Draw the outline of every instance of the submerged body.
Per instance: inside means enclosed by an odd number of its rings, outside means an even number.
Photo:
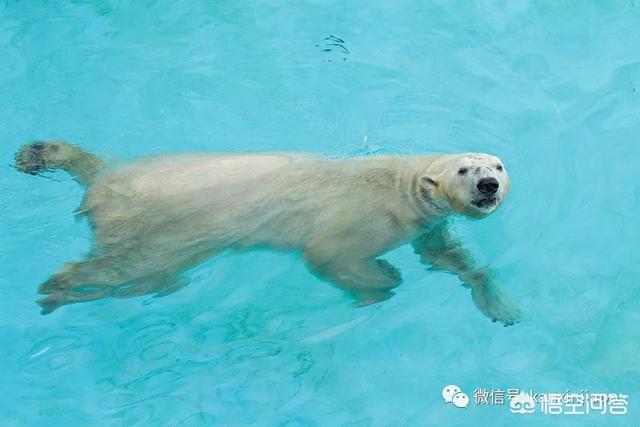
[[[353,295],[361,305],[388,299],[402,280],[399,271],[378,256],[411,241],[424,263],[456,273],[471,288],[477,305],[488,316],[508,324],[518,321],[519,311],[501,293],[489,271],[474,264],[472,259],[447,232],[447,219],[456,212],[472,217],[484,217],[500,205],[508,189],[508,178],[499,159],[481,154],[396,157],[373,157],[333,160],[306,154],[177,154],[142,159],[114,169],[106,169],[98,159],[74,146],[61,142],[26,145],[17,155],[18,168],[31,174],[44,169],[64,168],[88,188],[78,214],[87,216],[94,234],[93,248],[86,260],[66,265],[41,286],[43,312],[50,312],[62,305],[112,296],[127,297],[151,293],[168,294],[186,285],[183,272],[225,249],[245,250],[260,247],[301,252],[308,267],[316,274]]]

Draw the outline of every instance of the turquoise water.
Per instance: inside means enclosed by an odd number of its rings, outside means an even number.
[[[634,1],[369,1],[252,1],[28,2],[0,1],[0,267],[0,426],[514,426],[635,426],[640,424],[640,265],[638,258],[640,194],[636,172],[640,163],[640,3]],[[37,286],[66,261],[80,258],[90,245],[88,226],[72,219],[83,192],[66,174],[56,174],[53,181],[21,174],[10,168],[16,148],[32,139],[69,139],[116,161],[171,151],[307,150],[333,155],[481,151],[499,154],[509,169],[513,185],[508,203],[485,221],[457,221],[456,229],[481,261],[491,263],[524,312],[523,322],[507,329],[491,323],[475,309],[468,293],[453,276],[425,270],[406,246],[391,253],[388,258],[402,269],[405,281],[394,298],[382,304],[354,310],[345,295],[308,274],[297,255],[266,252],[221,256],[192,271],[193,284],[170,297],[104,301],[67,307],[43,317],[35,304]],[[629,395],[627,415],[516,415],[506,406],[472,404],[461,410],[444,404],[440,392],[446,384],[456,384],[471,396],[473,389],[515,388],[551,393],[573,392],[622,393]]]

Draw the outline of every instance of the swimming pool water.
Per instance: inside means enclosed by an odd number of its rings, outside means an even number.
[[[636,1],[331,1],[121,1],[0,2],[0,409],[0,426],[514,426],[634,426],[640,424],[640,247],[638,165],[640,161],[640,4]],[[500,155],[509,169],[513,187],[506,205],[485,221],[456,221],[456,229],[480,260],[495,266],[505,286],[525,311],[523,322],[506,329],[483,318],[454,276],[425,270],[406,246],[391,253],[388,258],[403,270],[404,282],[394,298],[382,304],[354,310],[346,296],[308,274],[297,255],[262,251],[218,257],[192,271],[193,284],[170,297],[109,300],[67,307],[43,317],[35,304],[37,286],[66,261],[80,258],[89,247],[89,227],[72,219],[83,192],[66,174],[54,174],[55,181],[21,174],[10,168],[15,150],[28,140],[56,138],[72,141],[115,161],[170,151],[311,151],[341,156],[395,153],[482,151]],[[515,415],[505,406],[472,404],[463,410],[444,404],[440,392],[446,384],[457,384],[470,395],[474,389],[517,388],[539,392],[588,391],[629,394],[627,415]]]

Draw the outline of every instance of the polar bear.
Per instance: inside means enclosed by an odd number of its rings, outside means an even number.
[[[509,177],[502,161],[494,156],[478,153],[451,154],[427,156],[388,156],[341,159],[330,159],[310,154],[275,153],[235,154],[177,154],[144,158],[119,167],[107,167],[102,159],[62,140],[25,144],[16,155],[16,169],[33,175],[49,170],[64,169],[88,189],[76,215],[87,217],[94,236],[93,245],[86,259],[66,264],[39,287],[43,315],[64,305],[110,297],[130,297],[148,294],[167,295],[187,285],[184,271],[227,249],[243,251],[259,247],[300,252],[308,268],[320,278],[351,294],[360,306],[387,300],[401,281],[401,273],[380,255],[410,242],[424,264],[456,274],[471,292],[474,303],[490,319],[510,325],[519,321],[520,311],[502,291],[490,269],[478,265],[448,229],[449,218],[458,213],[471,218],[484,218],[502,204],[509,189]]]

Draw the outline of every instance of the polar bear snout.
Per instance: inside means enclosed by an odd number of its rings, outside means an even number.
[[[477,180],[474,191],[472,189],[473,198],[471,201],[471,205],[481,210],[483,214],[487,214],[497,208],[501,201],[504,191],[501,189],[500,180],[493,176],[486,176]]]
[[[499,187],[499,183],[497,179],[493,177],[486,177],[488,178],[483,178],[479,180],[476,186],[477,188],[482,194],[489,195],[496,193]]]

